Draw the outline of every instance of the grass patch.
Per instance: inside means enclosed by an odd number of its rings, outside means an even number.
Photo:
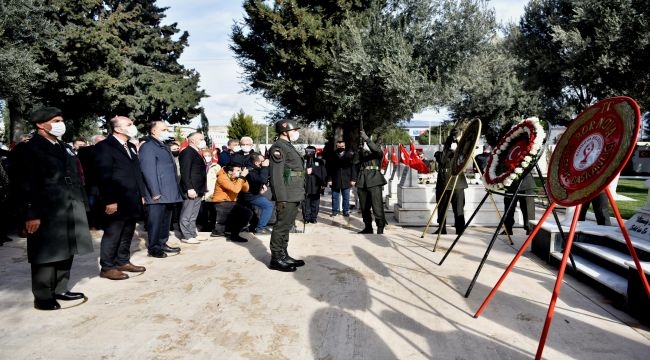
[[[623,195],[629,198],[633,199],[633,201],[617,201],[617,206],[623,219],[626,220],[633,216],[636,210],[646,205],[648,198],[648,190],[645,186],[645,178],[641,179],[619,179],[617,187],[617,194]],[[539,189],[542,185],[540,179],[536,177],[535,180]],[[610,216],[615,216],[610,207]],[[590,208],[589,212],[593,212]]]

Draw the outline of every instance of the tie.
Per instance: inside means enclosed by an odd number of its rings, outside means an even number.
[[[128,146],[128,143],[125,142],[123,145],[126,151],[128,156],[130,157],[128,158],[131,158],[131,154],[130,150]]]

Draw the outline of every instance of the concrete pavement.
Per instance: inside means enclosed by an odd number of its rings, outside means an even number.
[[[84,292],[89,298],[86,303],[62,302],[63,310],[46,312],[33,309],[25,239],[17,239],[0,247],[0,359],[319,359],[324,360],[377,359],[530,359],[535,355],[557,271],[527,251],[480,318],[472,317],[525,238],[523,230],[515,229],[514,247],[498,240],[469,298],[463,297],[494,229],[471,226],[442,266],[437,265],[455,235],[442,236],[437,252],[431,251],[436,235],[420,236],[422,228],[388,227],[384,235],[356,235],[362,224],[358,215],[330,218],[324,209],[317,224],[308,224],[304,234],[291,234],[289,253],[308,262],[294,274],[267,270],[269,237],[242,233],[250,242],[233,244],[220,237],[195,245],[181,244],[182,254],[164,259],[146,257],[144,232],[134,238],[132,263],[148,267],[145,273],[122,282],[99,278],[97,260],[101,232],[94,233],[96,253],[75,258],[72,271],[71,290]],[[648,359],[650,355],[650,331],[631,317],[609,305],[606,297],[567,276],[557,306],[544,352],[545,359]]]

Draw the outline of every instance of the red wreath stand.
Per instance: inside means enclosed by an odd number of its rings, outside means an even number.
[[[576,207],[569,232],[536,355],[536,360],[541,358],[559,294],[575,235],[578,218],[582,205],[604,191],[607,196],[647,294],[650,298],[650,287],[615,201],[607,186],[620,172],[631,156],[633,152],[640,125],[640,110],[635,101],[627,97],[615,97],[600,101],[587,109],[574,120],[564,133],[551,157],[546,185],[552,201],[538,223],[473,317],[478,318],[485,309],[519,259],[528,247],[545,221],[558,204]]]

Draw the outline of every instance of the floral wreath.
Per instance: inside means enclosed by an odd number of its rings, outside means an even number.
[[[532,164],[534,164],[544,144],[545,138],[545,131],[537,116],[523,120],[512,128],[507,133],[494,148],[488,159],[483,180],[485,187],[494,191],[501,191],[508,188],[521,177],[525,170]]]

